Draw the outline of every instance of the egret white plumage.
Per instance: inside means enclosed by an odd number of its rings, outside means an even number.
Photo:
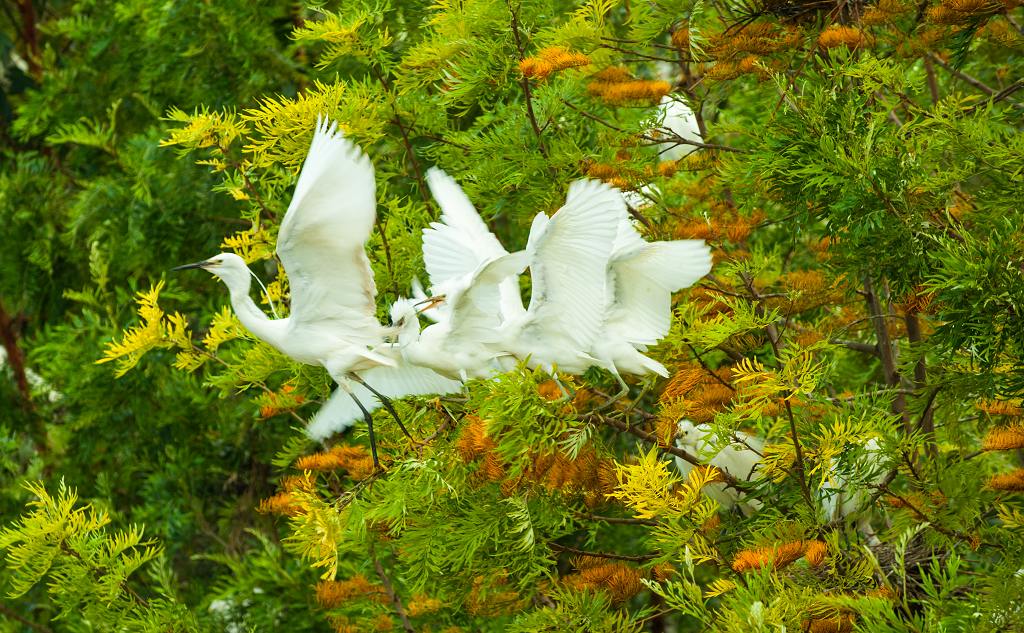
[[[868,505],[873,492],[866,484],[880,484],[884,479],[885,475],[880,462],[882,454],[877,439],[871,438],[864,444],[863,449],[854,454],[869,464],[866,470],[868,477],[865,484],[855,483],[850,477],[839,472],[839,465],[834,459],[829,465],[830,481],[821,486],[819,493],[823,513],[827,521],[840,521],[851,517],[856,519],[857,528],[867,539],[869,544],[876,545],[880,542],[871,525]]]
[[[610,289],[601,331],[595,340],[592,353],[601,366],[611,371],[625,391],[626,387],[620,373],[641,374],[655,373],[667,378],[668,373],[662,364],[641,353],[668,334],[671,324],[671,294],[689,286],[711,271],[712,260],[709,247],[701,240],[687,240],[648,242],[639,234],[628,217],[624,213],[619,222],[611,257],[607,265],[607,283]]]
[[[692,453],[706,463],[714,466],[741,481],[751,481],[756,478],[756,474],[763,449],[763,443],[760,439],[741,432],[735,432],[736,440],[721,448],[715,443],[712,430],[708,424],[694,425],[691,420],[683,419],[678,424],[677,446]],[[713,483],[704,488],[705,493],[727,510],[737,506],[745,515],[749,516],[763,507],[762,502],[749,497],[722,483]],[[676,456],[676,464],[681,473],[685,475],[694,467],[688,462]]]
[[[400,343],[407,354],[414,352],[416,360],[450,375],[457,370],[468,376],[483,377],[494,371],[494,362],[511,356],[554,374],[556,368],[567,373],[581,373],[596,362],[588,353],[603,322],[608,290],[605,277],[618,217],[626,213],[620,191],[596,180],[582,180],[571,183],[566,202],[550,219],[543,211],[535,216],[525,251],[509,254],[488,229],[456,182],[439,170],[430,171],[430,186],[443,211],[442,219],[424,231],[424,259],[431,277],[431,293],[444,295],[446,307],[438,315],[439,323],[426,329],[420,342],[409,340],[416,336],[408,304],[398,305],[392,317],[404,319]],[[524,309],[515,277],[528,263],[532,282],[530,306]],[[441,352],[454,353],[455,348],[468,348],[470,367],[455,367]]]
[[[319,119],[291,201],[278,233],[277,253],[288,277],[291,294],[291,314],[283,319],[269,319],[248,295],[252,275],[242,258],[224,252],[206,260],[174,269],[201,268],[219,277],[229,288],[232,306],[242,324],[257,337],[299,362],[323,366],[339,386],[306,428],[310,437],[320,440],[351,425],[361,414],[368,424],[373,460],[378,464],[370,411],[383,404],[401,426],[401,422],[387,398],[458,391],[461,385],[426,368],[405,363],[397,347],[385,342],[386,329],[375,319],[375,284],[365,248],[376,218],[375,171],[366,154],[337,130],[337,123]]]
[[[648,134],[660,137],[666,137],[670,135],[674,138],[658,144],[659,149],[659,162],[674,161],[687,156],[699,147],[691,143],[703,143],[696,116],[682,96],[673,94],[663,96],[656,112],[657,122],[655,127],[648,130]],[[660,189],[652,184],[647,184],[635,191],[624,191],[623,195],[628,205],[634,209],[642,209],[653,205],[652,197],[660,196]]]

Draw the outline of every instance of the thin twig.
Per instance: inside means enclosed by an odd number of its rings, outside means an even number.
[[[16,612],[1,604],[0,605],[0,614],[2,614],[6,617],[18,622],[32,629],[41,633],[54,633],[54,631],[47,626],[36,623],[21,616]]]
[[[538,148],[541,154],[545,159],[549,156],[543,140],[541,127],[539,125],[534,111],[532,95],[529,78],[524,75],[520,81],[523,90],[528,118],[535,135],[538,141]],[[511,1],[507,2],[511,17],[511,30],[514,38],[520,61],[525,58],[525,49],[519,31],[518,15],[516,10],[512,8]]]
[[[555,551],[571,553],[578,555],[616,560],[620,560],[636,562],[643,562],[657,558],[657,555],[650,555],[630,556],[611,553],[586,551],[552,542],[548,542],[548,546]]]
[[[405,630],[409,633],[414,633],[414,629],[409,621],[407,613],[402,603],[400,598],[395,591],[379,559],[376,555],[372,539],[369,544],[369,552],[370,556],[373,561],[376,573],[396,613],[399,617]]]

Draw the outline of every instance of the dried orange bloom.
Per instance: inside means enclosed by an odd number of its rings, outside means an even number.
[[[715,531],[721,524],[721,520],[720,515],[716,513],[706,520],[702,525],[700,529],[703,533],[709,533]]]
[[[982,16],[993,15],[1004,10],[1004,4],[996,0],[945,0],[940,4],[930,8],[927,13],[929,20],[934,23],[949,25],[967,24]]]
[[[392,617],[387,614],[380,614],[372,621],[373,631],[384,633],[394,630],[395,623]]]
[[[584,54],[572,52],[563,47],[555,46],[542,49],[534,56],[523,59],[520,63],[520,70],[525,77],[541,80],[545,79],[555,72],[569,68],[584,66],[591,63],[590,58]]]
[[[976,408],[989,414],[990,415],[1021,416],[1024,411],[1019,404],[1015,404],[1005,401],[982,401],[975,404]]]
[[[364,627],[351,622],[349,618],[342,616],[330,619],[335,633],[363,633]]]
[[[670,579],[678,573],[675,567],[667,563],[661,563],[653,566],[650,570],[650,576],[654,579],[660,582],[663,582]]]
[[[538,393],[544,400],[552,401],[560,399],[563,395],[561,390],[556,381],[552,379],[539,384],[538,387]]]
[[[672,33],[671,40],[672,45],[683,51],[688,51],[690,48],[690,31],[688,26],[681,26]]]
[[[653,104],[658,102],[671,91],[671,86],[668,82],[657,80],[633,80],[620,82],[604,82],[596,81],[589,84],[587,88],[589,93],[613,104],[621,104],[637,102],[649,103]]]
[[[843,613],[834,616],[818,618],[812,618],[803,622],[803,630],[809,633],[846,633],[853,630],[854,626],[854,615],[847,613]]]
[[[900,0],[880,0],[876,5],[867,9],[862,16],[861,21],[862,25],[877,25],[892,21],[898,17],[906,13],[914,8],[912,4],[906,4]]]
[[[767,23],[751,23],[737,30],[731,30],[711,36],[709,43],[709,49],[715,59],[729,59],[745,55],[765,55],[791,47],[799,42],[799,34],[795,31],[781,31],[774,25]]]
[[[896,594],[888,587],[883,586],[873,590],[869,591],[865,594],[870,597],[874,597],[881,598],[889,600],[893,600],[896,598]]]
[[[855,49],[864,48],[869,45],[869,40],[867,34],[863,31],[857,28],[833,24],[821,32],[817,40],[818,45],[822,48],[833,48],[841,46],[845,46],[850,49]]]
[[[605,181],[618,177],[620,170],[614,165],[603,163],[590,163],[584,167],[584,174]]]
[[[827,552],[827,546],[824,542],[817,540],[805,541],[805,549],[804,556],[808,563],[813,567],[819,566],[825,559]]]
[[[759,548],[741,551],[734,559],[732,567],[735,571],[740,572],[762,568],[771,565],[777,570],[784,568],[804,555],[804,541],[794,541],[776,546]]]
[[[275,514],[285,516],[295,516],[301,512],[301,508],[296,504],[293,496],[288,492],[281,492],[261,501],[256,508],[257,512],[264,514]]]
[[[435,612],[441,609],[443,603],[439,600],[435,598],[431,598],[424,594],[416,594],[406,606],[406,609],[409,615],[414,617]]]
[[[316,480],[316,475],[312,473],[307,474],[286,476],[282,478],[278,485],[280,489],[289,492],[299,490],[297,491],[309,492],[313,490]]]
[[[706,76],[710,79],[722,81],[730,80],[746,74],[755,74],[762,78],[766,78],[770,75],[762,64],[762,58],[755,55],[749,55],[737,61],[722,61],[716,64],[706,72]]]
[[[295,462],[294,467],[300,470],[327,471],[346,469],[348,465],[355,461],[370,457],[366,450],[360,446],[340,445],[333,447],[327,451],[320,452],[298,458]]]
[[[488,436],[486,430],[487,424],[485,420],[475,415],[470,415],[465,417],[465,424],[456,443],[456,449],[463,461],[467,463],[492,450],[496,447],[496,442]]]
[[[704,382],[706,376],[706,372],[702,367],[691,365],[684,365],[672,375],[664,386],[659,397],[660,402],[670,402],[684,397],[693,389]]]
[[[577,563],[578,573],[573,574],[563,577],[562,582],[569,587],[578,588],[592,588],[605,590],[615,602],[624,602],[638,593],[643,589],[642,576],[640,571],[623,563],[603,561],[595,563],[589,556]]]
[[[1016,425],[992,429],[986,436],[983,443],[983,450],[989,451],[994,450],[1010,450],[1024,448],[1024,425]]]
[[[1020,468],[1009,473],[993,476],[987,484],[988,488],[996,490],[1024,492],[1024,468]]]
[[[380,602],[386,601],[386,594],[383,586],[368,581],[363,575],[359,574],[349,579],[340,581],[320,581],[316,587],[316,598],[319,604],[328,609],[336,607],[354,598],[365,598]]]

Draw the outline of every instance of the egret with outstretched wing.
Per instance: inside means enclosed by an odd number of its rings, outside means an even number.
[[[378,462],[370,412],[382,403],[401,425],[387,398],[458,391],[460,383],[445,378],[427,368],[407,364],[395,346],[384,342],[386,330],[375,318],[375,284],[365,248],[376,218],[375,170],[366,154],[338,131],[336,122],[319,121],[290,204],[279,230],[277,252],[287,275],[291,291],[291,315],[285,319],[269,319],[249,297],[251,273],[243,260],[235,254],[222,253],[203,261],[176,268],[202,268],[218,276],[229,288],[232,306],[242,324],[256,336],[299,362],[324,366],[339,386],[306,429],[311,438],[321,440],[351,425],[361,415],[368,423],[374,464]]]

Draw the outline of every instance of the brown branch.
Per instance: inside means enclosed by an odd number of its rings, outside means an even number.
[[[374,546],[372,541],[369,542],[369,552],[370,556],[373,561],[376,573],[396,613],[399,617],[402,623],[403,629],[409,633],[414,633],[415,629],[412,626],[409,620],[408,615],[402,603],[400,598],[395,591],[379,559],[376,555]]]
[[[886,384],[895,387],[902,382],[896,364],[895,351],[885,323],[881,304],[870,277],[866,275],[864,279],[865,294],[868,310],[875,330],[878,343],[878,348]],[[905,395],[897,392],[893,405],[893,411],[902,417],[904,424],[905,431],[910,432],[909,418],[906,408]]]
[[[8,618],[24,625],[35,631],[42,633],[54,633],[54,631],[48,627],[34,622],[23,617],[11,609],[1,604],[0,605],[0,614],[1,614]]]
[[[25,58],[32,76],[37,82],[42,79],[43,71],[41,63],[42,58],[39,41],[39,33],[37,27],[37,20],[33,0],[18,0],[17,5],[22,24],[21,35],[26,45],[26,53]]]
[[[599,521],[611,524],[632,525],[637,525],[656,526],[661,524],[657,521],[648,519],[613,517],[603,516],[578,512],[574,514],[581,519],[595,521]]]
[[[13,315],[8,312],[2,300],[0,300],[0,341],[7,353],[7,362],[14,375],[16,386],[26,408],[31,408],[31,394],[26,371],[24,354],[17,343],[21,324],[25,320],[19,315]]]
[[[538,141],[538,149],[544,158],[548,158],[548,153],[542,137],[542,130],[538,123],[533,106],[532,92],[530,86],[530,80],[524,75],[520,81],[524,93],[527,115],[534,133]],[[519,30],[518,15],[516,10],[512,8],[511,1],[507,2],[511,16],[511,23],[510,27],[514,38],[520,62],[525,58],[525,48],[523,44]]]
[[[549,541],[548,546],[555,551],[571,553],[576,555],[635,562],[643,562],[657,558],[657,555],[650,555],[630,556],[611,553],[587,551],[578,549]]]
[[[1021,103],[1008,99],[1008,95],[1024,86],[1024,81],[1020,81],[1016,82],[1006,89],[999,91],[987,85],[978,79],[952,67],[950,64],[934,53],[929,53],[925,60],[930,60],[936,63],[942,67],[955,77],[963,81],[969,85],[985,93],[991,97],[996,101],[1001,100],[1007,100],[1016,107],[1024,107]]]

